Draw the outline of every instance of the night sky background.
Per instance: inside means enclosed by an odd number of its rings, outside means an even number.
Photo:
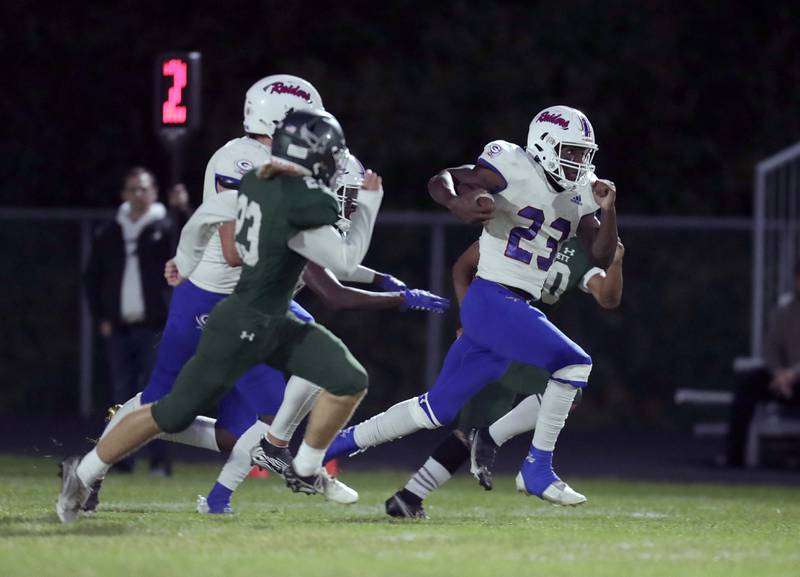
[[[595,158],[598,176],[614,179],[619,189],[617,207],[621,215],[750,216],[754,163],[800,139],[800,21],[796,2],[747,3],[642,1],[508,2],[222,2],[91,2],[55,4],[8,0],[1,5],[0,55],[3,65],[0,207],[112,208],[118,204],[121,175],[134,164],[153,168],[164,191],[169,184],[169,160],[153,129],[153,67],[157,53],[174,50],[200,51],[203,59],[203,127],[187,141],[182,176],[196,204],[200,200],[204,167],[210,155],[228,139],[241,135],[244,92],[258,79],[277,72],[304,76],[320,90],[327,109],[340,119],[352,151],[385,177],[384,210],[436,210],[424,187],[429,177],[445,167],[474,161],[486,142],[500,138],[524,145],[531,116],[548,105],[567,104],[583,110],[594,124],[599,150]],[[575,421],[588,426],[676,426],[671,397],[676,386],[729,387],[730,359],[748,351],[750,234],[736,231],[654,232],[623,229],[627,249],[624,306],[612,313],[601,313],[590,299],[576,295],[558,312],[557,321],[594,355],[596,369],[584,416]],[[0,322],[18,329],[3,333],[2,364],[1,410],[75,412],[80,236],[74,222],[34,227],[28,222],[10,221],[0,231],[3,266]],[[362,410],[369,414],[420,390],[426,321],[420,314],[330,315],[311,301],[308,306],[346,340],[377,382]],[[419,287],[428,285],[428,228],[379,226],[367,264],[393,272]],[[478,229],[454,228],[447,234],[447,266],[477,235]],[[448,342],[456,319],[452,312],[447,319]],[[107,401],[98,391],[98,407]]]
[[[620,188],[620,210],[630,213],[675,214],[748,214],[753,162],[796,141],[800,133],[800,20],[795,2],[748,3],[643,1],[509,2],[244,2],[233,0],[220,4],[176,2],[92,2],[55,4],[7,0],[0,9],[4,24],[0,39],[5,79],[0,107],[3,126],[0,204],[15,206],[111,206],[116,203],[120,176],[132,163],[154,167],[165,188],[169,167],[152,125],[152,66],[157,53],[169,50],[197,50],[203,54],[203,128],[189,142],[183,176],[198,201],[205,161],[225,140],[240,135],[243,94],[255,80],[273,73],[292,73],[309,79],[320,90],[327,108],[342,121],[351,149],[386,176],[387,208],[431,208],[423,184],[440,168],[474,160],[485,143],[498,137],[524,145],[531,115],[550,104],[565,103],[584,110],[594,124],[600,150],[596,157],[599,175],[612,177]]]

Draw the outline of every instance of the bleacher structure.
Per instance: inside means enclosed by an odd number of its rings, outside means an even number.
[[[800,256],[800,141],[757,164],[754,172],[751,338],[750,358],[735,359],[734,372],[753,369],[762,364],[768,315],[776,306],[794,293],[795,263]],[[768,438],[800,437],[800,418],[786,413],[778,403],[767,402],[758,404],[750,426],[745,454],[745,464],[749,467],[758,466],[762,452],[762,441]],[[733,397],[732,391],[685,389],[676,390],[674,399],[677,404],[715,406],[730,405]],[[696,423],[693,431],[698,436],[719,435],[727,433],[726,423]]]

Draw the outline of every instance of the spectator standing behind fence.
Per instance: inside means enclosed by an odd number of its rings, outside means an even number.
[[[800,261],[795,265],[795,289],[793,293],[784,296],[772,314],[765,344],[765,366],[742,374],[735,391],[731,411],[727,447],[726,464],[735,467],[742,466],[744,462],[744,453],[748,430],[757,404],[762,401],[775,401],[800,407]]]
[[[174,255],[178,232],[164,205],[157,201],[158,191],[154,175],[145,168],[137,167],[129,170],[123,178],[122,201],[114,221],[100,228],[95,235],[84,279],[90,310],[104,343],[111,379],[113,403],[122,402],[141,390],[148,380],[154,360],[158,334],[166,320],[170,289],[163,276],[164,263]],[[163,446],[160,442],[150,452],[150,472],[169,475],[171,469]],[[134,461],[128,460],[118,470],[131,470]],[[184,196],[184,209],[189,199]]]

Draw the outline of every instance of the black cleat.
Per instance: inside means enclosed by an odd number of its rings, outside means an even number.
[[[470,438],[470,471],[484,489],[489,490],[493,490],[492,471],[498,446],[491,437],[487,428],[473,429]]]
[[[385,503],[385,510],[387,515],[398,518],[406,518],[427,519],[429,518],[422,505],[422,500],[417,498],[415,499],[403,495],[408,491],[400,490],[390,497]]]
[[[285,470],[292,464],[292,456],[288,447],[278,447],[268,442],[266,438],[262,438],[259,444],[251,450],[251,465],[256,466],[264,470],[270,471],[283,477]]]
[[[101,477],[93,483],[90,488],[90,493],[88,498],[81,509],[83,513],[87,513],[91,514],[95,512],[99,504],[99,493],[101,489],[103,480]]]

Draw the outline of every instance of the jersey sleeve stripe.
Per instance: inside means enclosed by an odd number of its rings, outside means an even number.
[[[507,180],[499,170],[489,162],[482,157],[478,157],[477,163],[491,170],[501,177],[503,181],[503,186],[497,190],[489,191],[493,194],[499,193],[506,189],[508,185]]]
[[[239,190],[241,181],[242,180],[216,173],[215,176],[215,184],[223,188],[234,190]]]

